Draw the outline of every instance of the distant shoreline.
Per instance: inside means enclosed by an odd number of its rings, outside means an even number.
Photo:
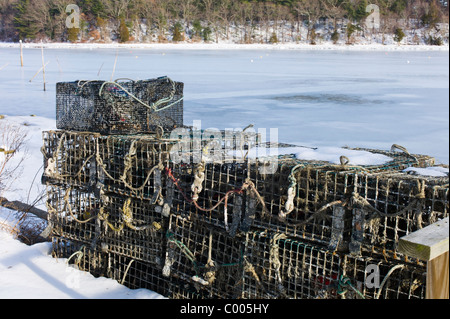
[[[42,46],[47,49],[139,49],[162,50],[277,50],[330,51],[449,51],[449,45],[438,46],[424,45],[395,45],[391,44],[387,45],[377,44],[336,45],[327,43],[314,45],[306,44],[287,43],[279,44],[252,44],[216,43],[127,43],[123,44],[117,43],[30,43],[24,43],[22,48],[27,49],[41,48]],[[19,48],[19,43],[0,42],[0,48]]]

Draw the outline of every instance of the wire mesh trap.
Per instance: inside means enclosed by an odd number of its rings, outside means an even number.
[[[190,221],[180,216],[171,215],[170,222],[167,233],[167,244],[166,257],[163,271],[163,275],[167,277],[174,277],[183,280],[196,288],[196,293],[200,295],[204,298],[225,298],[230,299],[240,296],[241,284],[240,280],[242,275],[243,240],[239,238],[232,238],[225,233],[217,230],[205,224]]]
[[[448,178],[431,177],[410,175],[404,172],[391,172],[383,174],[379,173],[358,176],[351,200],[353,206],[352,227],[352,236],[349,243],[349,249],[352,254],[359,255],[361,251],[382,253],[392,256],[397,255],[398,242],[400,238],[447,217],[449,212],[449,187]]]
[[[56,120],[57,128],[65,130],[99,132],[105,134],[125,134],[145,132],[154,132],[159,126],[169,130],[183,125],[183,94],[184,84],[180,82],[175,82],[167,77],[141,81],[129,81],[117,80],[113,82],[103,81],[81,81],[56,83]]]
[[[423,263],[410,261],[410,262],[401,261],[388,258],[356,257],[349,255],[344,255],[342,258],[341,271],[343,280],[339,291],[345,298],[354,299],[425,299],[426,293],[426,265]]]
[[[51,186],[47,190],[48,196],[47,205],[49,212],[49,222],[52,226],[52,235],[86,244],[93,250],[99,250],[113,253],[149,263],[162,267],[163,254],[165,247],[164,241],[165,237],[165,222],[161,214],[156,212],[155,207],[151,202],[122,196],[110,193],[102,194],[101,198],[97,198],[94,194],[82,189]]]
[[[62,237],[54,236],[52,239],[52,253],[53,257],[67,259],[67,264],[72,266],[79,270],[88,272],[97,277],[103,277],[110,278],[132,289],[148,289],[165,296],[169,296],[173,294],[172,290],[181,295],[183,284],[171,279],[166,278],[162,276],[161,269],[153,264],[147,263],[114,253],[96,250],[80,242]],[[174,287],[181,287],[175,289]]]
[[[42,178],[42,183],[47,184],[64,185],[84,187],[94,187],[97,182],[96,149],[97,140],[99,135],[92,133],[61,131],[43,131],[43,145],[41,149],[44,159],[44,172]]]
[[[48,221],[52,228],[52,235],[70,240],[75,240],[88,246],[96,247],[102,233],[101,223],[97,223],[96,217],[99,213],[102,203],[92,192],[74,187],[63,187],[55,186],[47,186],[47,200],[46,204],[48,212]]]
[[[338,298],[337,285],[341,271],[341,257],[334,253],[311,245],[290,239],[284,233],[256,232],[248,232],[246,240],[246,248],[244,256],[244,268],[242,297],[246,299],[310,299],[325,298],[329,299]]]
[[[167,188],[173,192],[172,208],[174,213],[181,213],[225,229],[232,237],[239,232],[245,232],[252,228],[285,233],[292,237],[324,245],[334,250],[347,249],[350,241],[357,241],[359,235],[353,228],[358,220],[356,208],[361,208],[360,202],[366,203],[366,210],[373,206],[373,201],[378,203],[377,209],[385,209],[378,206],[382,203],[387,204],[381,197],[386,197],[396,208],[395,213],[405,213],[414,205],[418,181],[408,183],[412,178],[399,170],[412,165],[428,165],[434,162],[430,157],[390,151],[383,154],[391,154],[392,160],[384,165],[365,166],[335,165],[326,162],[312,161],[304,161],[287,156],[275,158],[276,171],[267,172],[267,163],[263,161],[227,161],[207,163],[172,165],[168,177]],[[446,178],[432,182],[437,187],[431,188],[424,186],[428,191],[424,198],[430,198],[436,217],[442,218],[447,215],[448,197],[445,193]],[[397,184],[397,191],[379,182],[385,177],[388,184]],[[388,205],[383,215],[393,214],[392,207]],[[409,230],[414,222],[411,219]],[[401,198],[396,201],[393,196]]]
[[[291,239],[281,233],[259,232],[249,232],[247,236],[244,258],[243,298],[260,299],[292,299],[421,299],[425,298],[426,266],[422,263],[403,262],[391,259],[367,257],[355,257],[348,254],[338,253],[300,241]]]
[[[199,160],[209,151],[222,159],[228,149],[245,151],[257,143],[257,135],[250,132],[217,131],[213,133],[218,139],[213,139],[214,147],[206,132],[186,128],[180,133],[172,132],[168,133],[128,135],[102,135],[94,133],[61,131],[53,131],[43,132],[44,143],[42,150],[44,157],[44,171],[42,182],[56,185],[77,186],[118,193],[118,194],[156,201],[160,191],[164,191],[164,185],[165,178],[164,169],[172,167],[168,164],[175,163],[175,167],[182,167],[186,175],[185,168],[189,169],[189,163],[195,159]],[[200,135],[200,141],[196,140],[196,134]]]

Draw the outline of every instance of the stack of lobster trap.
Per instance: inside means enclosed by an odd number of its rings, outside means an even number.
[[[253,130],[209,132],[183,126],[183,84],[165,77],[153,80],[112,82],[84,81],[57,84],[57,131],[43,132],[45,169],[42,179],[47,186],[49,222],[52,228],[53,254],[95,275],[113,278],[131,288],[147,288],[170,298],[386,298],[425,298],[426,262],[409,258],[396,251],[401,237],[448,216],[448,176],[442,178],[411,175],[403,171],[410,166],[426,167],[435,165],[432,157],[411,154],[396,144],[390,151],[354,150],[380,154],[392,158],[385,165],[353,166],[348,158],[342,157],[340,165],[299,159],[292,155],[250,157],[250,149],[276,147],[263,141]]]

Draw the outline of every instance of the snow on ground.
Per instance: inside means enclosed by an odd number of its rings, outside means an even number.
[[[89,273],[80,271],[68,264],[66,259],[51,257],[51,243],[45,242],[30,246],[23,244],[0,226],[0,299],[129,299],[163,299],[161,295],[146,289],[131,290],[114,280],[102,277],[96,278]],[[6,209],[0,208],[0,221],[7,221],[12,227],[15,223],[15,219],[10,216],[14,213]]]
[[[31,48],[60,49],[142,49],[165,50],[289,50],[328,51],[332,50],[343,51],[449,51],[449,45],[436,46],[424,45],[406,45],[390,44],[388,45],[376,43],[356,44],[351,45],[326,43],[314,45],[299,43],[256,44],[241,44],[221,42],[222,43],[129,43],[125,44],[115,43],[23,43],[23,49]],[[8,43],[0,42],[0,48],[19,48],[19,43]]]

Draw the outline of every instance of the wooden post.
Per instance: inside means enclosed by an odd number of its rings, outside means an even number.
[[[23,51],[22,40],[19,40],[20,46],[20,58],[21,66],[22,68],[24,64],[23,63]]]
[[[111,81],[113,81],[113,79],[115,72],[117,62],[118,58],[118,50],[116,50],[115,62],[114,63],[112,74],[110,80]]]
[[[427,261],[427,278],[426,299],[449,299],[449,217],[401,238],[399,242],[398,251],[406,255],[420,260]]]
[[[44,91],[46,91],[46,85],[45,74],[45,70],[44,55],[43,46],[41,46],[41,50],[42,62],[43,77]]]

